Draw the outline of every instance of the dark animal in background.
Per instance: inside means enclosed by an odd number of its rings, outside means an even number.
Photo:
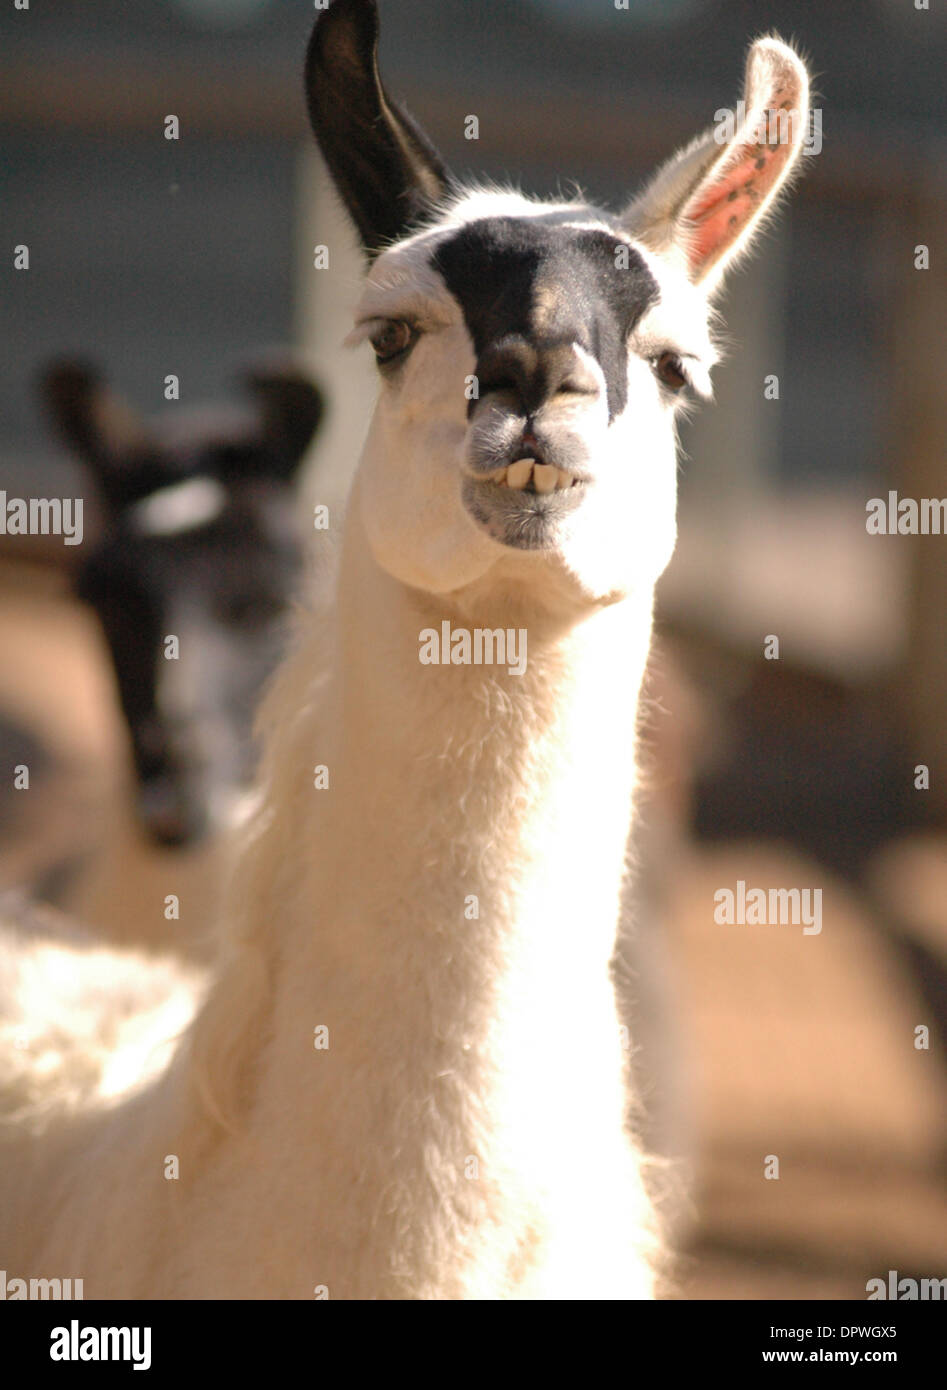
[[[110,651],[136,769],[138,815],[151,840],[166,846],[188,845],[226,822],[252,775],[255,759],[252,720],[264,682],[282,653],[286,614],[300,571],[300,539],[294,504],[295,474],[323,418],[323,394],[292,361],[267,361],[244,374],[257,408],[245,416],[220,411],[183,412],[171,422],[148,425],[109,389],[96,368],[75,359],[47,365],[40,378],[40,396],[57,432],[95,485],[102,512],[102,531],[84,544],[74,591],[97,611]]]

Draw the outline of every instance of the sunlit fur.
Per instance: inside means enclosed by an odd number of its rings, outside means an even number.
[[[320,1285],[334,1298],[650,1297],[659,1243],[638,1149],[624,1130],[625,1066],[610,974],[635,779],[636,703],[651,633],[653,587],[674,546],[674,410],[646,360],[654,348],[694,353],[699,386],[713,360],[698,266],[685,276],[679,243],[655,266],[662,302],[636,329],[627,409],[608,429],[601,399],[584,399],[580,422],[596,484],[549,549],[527,553],[502,546],[478,528],[458,501],[468,442],[463,385],[474,355],[456,307],[426,267],[422,249],[456,222],[496,208],[585,225],[597,215],[585,206],[532,205],[511,194],[477,192],[444,210],[440,221],[376,259],[357,318],[394,314],[407,296],[428,315],[429,327],[396,380],[385,382],[354,486],[340,552],[335,606],[307,619],[267,706],[266,792],[232,897],[229,952],[187,1042],[152,1088],[105,1116],[34,1109],[41,1122],[37,1139],[18,1131],[3,1168],[14,1193],[0,1202],[0,1266],[44,1275],[83,1276],[87,1296],[310,1298]],[[527,627],[528,669],[419,665],[418,632],[448,619],[454,626]],[[649,207],[636,204],[635,234],[645,246]],[[314,765],[330,768],[330,789],[313,789]],[[179,1157],[180,1178],[164,1179],[167,1155]],[[328,1050],[313,1047],[317,1026],[329,1028]]]

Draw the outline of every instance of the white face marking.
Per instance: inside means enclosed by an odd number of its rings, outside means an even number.
[[[647,360],[666,350],[674,350],[687,359],[688,375],[697,394],[707,400],[713,395],[709,372],[719,359],[710,331],[710,314],[705,296],[682,275],[671,270],[651,251],[639,245],[637,249],[660,286],[660,297],[657,303],[642,316],[632,336],[631,345],[633,352]]]
[[[428,263],[429,247],[419,253],[413,242],[402,247],[395,248],[380,258],[366,284],[356,310],[356,326],[345,342],[345,346],[354,346],[366,339],[375,324],[386,319],[401,319],[415,324],[424,331],[431,331],[463,321],[460,309],[453,297],[447,293],[442,279]]]
[[[160,489],[130,507],[127,514],[135,529],[142,534],[152,536],[169,536],[184,533],[216,519],[226,507],[227,493],[222,484],[212,478],[198,477]]]

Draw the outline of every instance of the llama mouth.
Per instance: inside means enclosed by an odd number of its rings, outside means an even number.
[[[463,480],[462,501],[468,515],[494,539],[511,548],[534,550],[556,548],[561,522],[579,506],[587,490],[587,480],[548,465],[537,465],[534,459],[523,459],[493,473],[476,476],[467,475]],[[556,475],[555,484],[550,488],[550,473]],[[559,485],[559,475],[568,480]]]
[[[567,470],[560,469],[533,456],[524,456],[482,478],[500,487],[505,487],[515,491],[522,491],[545,495],[570,489],[580,484],[581,480],[574,474]]]

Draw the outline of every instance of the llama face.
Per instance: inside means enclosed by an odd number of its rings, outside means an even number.
[[[111,657],[119,699],[128,729],[137,783],[137,810],[142,826],[153,840],[164,845],[186,845],[233,819],[256,769],[252,719],[265,681],[282,655],[287,606],[299,574],[299,544],[290,497],[284,490],[261,484],[225,488],[204,474],[155,491],[115,518],[78,572],[76,594],[95,609]]]
[[[760,39],[750,48],[739,122],[723,135],[712,129],[662,168],[645,191],[617,217],[579,203],[549,205],[494,191],[466,192],[454,181],[421,131],[387,96],[377,70],[378,17],[374,0],[335,0],[315,23],[305,74],[312,124],[330,171],[362,237],[371,268],[352,340],[371,339],[383,382],[355,493],[376,561],[407,585],[436,593],[499,591],[550,604],[592,606],[651,588],[672,553],[675,528],[675,411],[688,395],[707,396],[714,353],[708,329],[711,302],[729,263],[746,249],[798,159],[808,127],[808,82],[801,60],[777,38]]]
[[[231,821],[245,800],[255,761],[252,721],[264,684],[282,653],[286,612],[299,575],[300,555],[292,488],[295,471],[320,420],[320,393],[290,364],[262,366],[247,378],[259,401],[257,416],[238,421],[220,412],[185,414],[159,432],[139,421],[86,364],[66,360],[47,369],[42,382],[44,403],[58,430],[92,479],[104,503],[102,532],[84,547],[74,590],[96,613],[108,647],[135,768],[139,822],[152,841],[169,846],[185,845]]]
[[[384,567],[412,586],[444,594],[491,575],[548,589],[550,569],[565,577],[572,594],[595,602],[653,584],[673,548],[675,485],[673,415],[688,395],[707,394],[713,353],[707,329],[705,301],[680,274],[634,242],[609,215],[583,205],[551,207],[506,194],[480,192],[455,203],[442,226],[415,236],[377,257],[359,306],[353,343],[368,337],[380,352],[380,400],[363,459],[360,505],[374,553]]]

